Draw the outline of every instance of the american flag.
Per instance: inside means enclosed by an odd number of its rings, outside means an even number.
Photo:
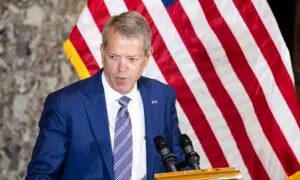
[[[144,75],[153,78],[157,79],[170,85],[176,90],[177,98],[177,107],[181,130],[190,136],[197,152],[201,155],[200,168],[223,167],[231,166],[241,171],[245,179],[284,179],[300,170],[300,121],[289,52],[279,30],[277,23],[266,0],[131,0],[89,0],[63,47],[81,79],[86,78],[96,73],[101,67],[100,45],[102,41],[102,30],[109,17],[126,11],[138,11],[148,20],[153,34],[152,42],[153,54]]]

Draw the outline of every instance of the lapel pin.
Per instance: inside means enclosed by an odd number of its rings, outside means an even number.
[[[153,104],[157,104],[159,102],[156,100],[152,100],[151,103]]]

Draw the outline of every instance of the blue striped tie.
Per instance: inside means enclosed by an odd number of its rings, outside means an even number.
[[[121,106],[117,114],[115,126],[114,145],[113,158],[114,156],[114,164],[115,180],[127,180],[131,179],[132,173],[132,157],[133,159],[132,152],[132,128],[130,116],[128,110],[128,104],[130,100],[131,99],[123,95],[118,101]]]

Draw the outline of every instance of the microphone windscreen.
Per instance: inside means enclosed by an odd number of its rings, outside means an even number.
[[[154,138],[154,142],[156,150],[157,150],[161,157],[161,161],[166,169],[171,172],[173,172],[177,171],[176,162],[176,156],[172,153],[171,153],[168,145],[163,136],[157,136]]]
[[[154,139],[154,143],[157,150],[158,151],[160,151],[165,148],[168,148],[168,144],[167,143],[162,136],[156,136]]]
[[[190,139],[186,134],[182,134],[180,137],[180,146],[182,146],[183,147],[188,145],[192,146],[192,143]]]

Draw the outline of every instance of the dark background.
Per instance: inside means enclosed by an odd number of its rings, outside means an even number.
[[[294,33],[294,28],[296,13],[296,5],[298,1],[299,0],[268,0],[268,2],[272,10],[277,21],[282,34],[285,41],[290,51],[291,56],[293,53]]]
[[[270,6],[277,21],[280,30],[288,48],[290,53],[293,71],[294,72],[295,86],[298,99],[299,101],[300,99],[300,12],[296,12],[300,10],[300,5],[299,0],[268,0],[268,2]]]

